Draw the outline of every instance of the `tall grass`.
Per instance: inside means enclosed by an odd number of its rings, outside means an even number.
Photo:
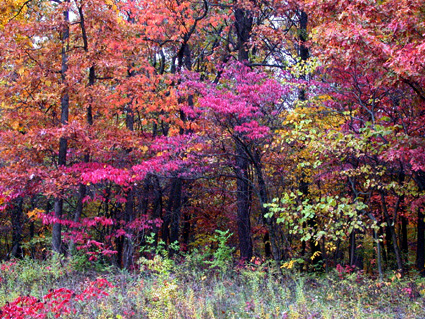
[[[300,273],[280,268],[268,263],[235,267],[211,268],[207,264],[195,263],[189,257],[178,262],[157,254],[156,259],[141,260],[140,269],[130,272],[112,268],[102,269],[79,269],[73,261],[55,257],[44,262],[27,259],[0,263],[0,303],[3,318],[102,318],[106,319],[143,318],[338,318],[425,318],[425,281],[414,274],[402,279],[393,274],[388,274],[382,283],[356,273],[339,273],[335,271],[325,275]],[[17,298],[22,296],[34,297],[32,303]],[[37,304],[39,309],[34,310]]]

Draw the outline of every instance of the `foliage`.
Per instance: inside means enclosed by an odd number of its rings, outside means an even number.
[[[385,271],[397,271],[401,276],[415,269],[425,275],[425,90],[425,38],[425,14],[423,0],[362,1],[322,0],[283,1],[113,0],[4,0],[0,5],[0,230],[0,259],[20,258],[9,265],[13,271],[18,264],[25,271],[4,276],[5,285],[59,280],[71,270],[111,271],[116,267],[160,278],[168,284],[154,283],[160,307],[148,312],[150,317],[174,312],[170,302],[179,296],[177,270],[197,268],[200,274],[190,273],[200,280],[215,271],[224,277],[238,258],[249,267],[261,267],[254,262],[273,259],[285,271],[318,270],[330,273],[337,266],[344,281],[354,268],[383,279]],[[259,304],[248,301],[247,312],[259,311]],[[54,251],[56,259],[50,267],[43,262]],[[217,315],[212,305],[202,316]],[[25,309],[32,298],[17,300]],[[217,295],[223,294],[224,285],[216,284]],[[59,290],[58,299],[73,293]],[[71,300],[63,308],[70,311]],[[257,279],[266,274],[259,270]]]
[[[212,256],[212,261],[205,261],[206,264],[209,264],[211,269],[218,268],[224,274],[228,269],[232,267],[233,253],[235,249],[228,246],[228,240],[233,234],[228,232],[229,230],[224,231],[216,230],[216,233],[212,240],[217,243],[217,248],[213,251]]]
[[[310,199],[306,199],[300,203],[297,200],[301,194],[285,194],[281,199],[279,204],[276,199],[273,203],[266,205],[269,209],[268,217],[274,214],[278,214],[277,223],[287,224],[290,234],[300,234],[302,241],[307,241],[313,238],[316,243],[324,238],[327,242],[331,241],[335,242],[341,239],[346,240],[349,234],[356,229],[362,230],[365,227],[361,217],[361,212],[368,208],[365,204],[345,198],[341,198],[323,197],[317,202],[310,203]],[[315,227],[307,227],[308,221],[317,217],[326,218],[326,224]],[[379,227],[379,225],[372,225],[372,227]]]
[[[212,276],[212,268],[205,276],[197,280],[183,270],[177,270],[173,281],[165,280],[160,276],[147,276],[143,273],[132,274],[127,272],[87,273],[75,272],[54,281],[35,281],[38,287],[31,292],[22,294],[20,298],[16,294],[18,288],[32,283],[16,281],[16,285],[6,287],[1,283],[1,290],[6,298],[2,300],[2,316],[6,318],[49,318],[58,315],[62,318],[169,318],[173,317],[184,318],[206,317],[211,318],[270,318],[274,317],[293,318],[314,316],[320,318],[344,317],[361,318],[375,316],[390,318],[397,316],[408,318],[416,318],[424,315],[421,305],[424,297],[425,284],[422,278],[416,276],[401,278],[389,273],[383,282],[377,282],[356,271],[339,272],[335,268],[328,276],[322,277],[280,271],[269,264],[258,264],[255,268],[229,269],[223,277]],[[2,263],[1,270],[1,278],[10,270],[14,263]],[[33,265],[28,263],[19,268],[23,271]],[[46,261],[46,267],[51,261]]]

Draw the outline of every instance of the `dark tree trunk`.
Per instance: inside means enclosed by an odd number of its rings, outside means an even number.
[[[248,171],[248,161],[245,156],[247,156],[243,150],[243,146],[237,142],[236,149],[236,154],[237,154],[235,171],[237,178],[237,219],[239,243],[240,255],[241,259],[249,261],[253,255],[253,249],[251,235],[250,212],[250,191]]]
[[[79,194],[77,203],[77,207],[74,216],[74,222],[79,222],[83,212],[84,206],[83,202],[87,194],[87,188],[85,184],[79,184]],[[88,39],[86,31],[85,19],[82,7],[79,7],[78,10],[80,18],[80,25],[83,42],[84,50],[87,54],[89,50],[88,43]],[[90,96],[86,110],[86,121],[89,126],[93,125],[92,105],[92,101]],[[88,87],[94,86],[95,82],[95,68],[93,64],[89,69]],[[69,254],[72,255],[75,245],[72,239],[69,246]],[[87,164],[90,160],[90,154],[88,152],[84,155],[83,162]]]
[[[161,231],[162,237],[162,241],[167,244],[168,244],[169,239],[170,235],[170,231],[169,229],[171,221],[171,210],[173,206],[172,199],[173,201],[173,193],[175,186],[173,182],[171,182],[171,188],[169,194],[168,203],[167,208],[163,217],[163,221]]]
[[[247,62],[249,59],[249,52],[247,46],[247,44],[250,38],[253,25],[253,19],[249,12],[240,8],[236,8],[234,13],[235,17],[235,26],[237,38],[238,60],[241,62]]]
[[[393,260],[394,260],[395,255],[394,252],[392,240],[391,230],[389,225],[388,224],[385,228],[385,243],[386,247],[382,247],[386,250],[387,262]]]
[[[165,217],[164,218],[162,228],[162,239],[167,244],[171,244],[179,241],[180,233],[180,223],[182,206],[183,188],[183,180],[179,177],[173,177],[171,181],[171,186],[168,205]],[[196,26],[197,21],[192,27],[190,31],[184,35],[183,42],[176,55],[177,65],[179,71],[184,68],[190,71],[192,68],[192,64],[191,49],[188,42]],[[180,111],[180,118],[184,124],[187,122],[186,114],[182,111]],[[193,131],[189,129],[180,128],[180,134],[190,133]],[[189,106],[193,106],[193,96],[189,95],[187,99]],[[171,70],[172,74],[177,71],[175,65]],[[180,104],[184,101],[182,97],[179,100]],[[170,255],[174,253],[173,251],[169,251]]]
[[[309,50],[306,44],[306,43],[308,39],[307,27],[308,23],[308,18],[307,14],[303,11],[299,11],[299,36],[300,44],[299,51],[298,53],[301,60],[301,61],[305,62],[308,60],[309,56]],[[301,88],[299,92],[299,100],[302,101],[306,101],[306,93],[304,88]],[[304,81],[306,78],[304,74],[303,75],[302,73],[301,77]]]
[[[381,197],[384,215],[387,225],[387,232],[388,230],[391,237],[392,246],[395,254],[397,265],[397,269],[401,275],[402,273],[403,275],[403,265],[400,251],[397,238],[397,235],[394,228],[393,221],[397,219],[397,212],[399,207],[400,199],[399,200],[395,208],[394,209],[394,214],[393,219],[390,216],[386,205],[384,193],[381,192]]]
[[[36,222],[32,221],[30,223],[30,239],[31,241],[34,237],[35,233],[35,223]],[[30,248],[31,254],[31,258],[34,259],[36,255],[36,251],[35,246],[34,244],[31,244]]]
[[[263,176],[263,171],[259,152],[255,152],[253,158],[254,166],[258,182],[259,188],[260,202],[262,210],[262,215],[263,221],[267,226],[267,234],[266,232],[267,239],[264,240],[265,244],[265,249],[266,257],[270,256],[270,252],[273,256],[274,260],[279,261],[283,260],[284,258],[282,251],[279,246],[276,226],[276,222],[274,217],[270,218],[264,218],[268,212],[268,208],[263,205],[269,203],[269,199],[267,187],[266,183]]]
[[[191,218],[190,214],[187,212],[183,214],[183,221],[182,240],[186,250],[188,246],[190,241],[191,229],[191,223],[190,225]]]
[[[357,242],[356,244],[357,239],[357,235],[362,235],[357,233],[357,231],[353,230],[350,236],[350,265],[353,266],[357,267],[358,269],[362,269],[363,267],[363,260],[362,256],[357,250]]]
[[[182,186],[183,182],[180,178],[176,178],[175,181],[176,182],[175,189],[175,194],[172,196],[174,197],[173,202],[173,206],[171,218],[170,239],[170,243],[173,243],[178,242],[179,238],[180,222],[181,213],[182,199]]]
[[[64,28],[61,39],[62,44],[61,65],[61,74],[62,82],[65,82],[68,69],[68,50],[69,28],[69,12],[68,9],[63,12],[64,20]],[[56,222],[53,224],[52,235],[52,243],[53,251],[60,253],[64,252],[63,251],[61,233],[61,226],[60,222]],[[62,125],[67,125],[69,116],[69,97],[66,87],[61,98],[61,114],[60,121]],[[66,137],[61,137],[59,141],[59,147],[58,164],[59,168],[66,165],[66,158],[68,146]],[[61,198],[64,194],[58,194],[58,196],[55,200],[54,209],[55,217],[58,221],[62,219],[63,211],[63,199]]]
[[[401,233],[399,237],[401,242],[399,244],[401,248],[402,257],[405,264],[408,262],[408,234],[407,230],[408,224],[408,220],[404,215],[400,215],[401,227],[400,231]],[[405,197],[403,194],[399,199],[398,204],[400,207],[400,212],[406,212]],[[400,170],[399,177],[399,183],[402,187],[405,179],[405,174],[402,165]]]
[[[237,190],[237,218],[239,245],[241,259],[249,261],[253,255],[253,250],[250,219],[250,181],[248,173],[249,161],[243,144],[243,140],[236,138],[235,145],[235,173],[237,178],[236,182]],[[237,7],[234,12],[235,20],[234,28],[235,27],[237,40],[238,60],[241,62],[247,62],[249,59],[249,53],[247,45],[250,38],[253,25],[253,18],[250,12]]]
[[[253,249],[251,232],[250,213],[250,184],[248,171],[249,163],[242,145],[237,142],[236,149],[236,156],[237,154],[235,171],[237,178],[237,218],[238,232],[240,255],[241,259],[248,261],[253,257]]]
[[[182,180],[179,178],[173,178],[171,182],[171,186],[166,214],[163,221],[162,234],[162,239],[166,244],[170,244],[177,240],[178,242],[179,234],[179,226],[181,210],[181,202],[182,184]]]
[[[298,53],[301,61],[306,62],[309,57],[309,50],[306,44],[308,37],[307,28],[308,22],[308,18],[307,14],[303,11],[298,11],[299,25],[299,30],[298,28],[300,44]],[[310,245],[311,253],[313,257],[311,261],[313,265],[317,264],[318,262],[322,261],[323,257],[321,253],[320,245],[312,238],[310,241]],[[303,195],[306,196],[308,195],[308,184],[304,180],[304,176],[302,176],[300,183],[300,190]],[[300,101],[305,101],[307,100],[305,88],[301,88],[298,93],[298,97]],[[306,222],[310,228],[316,229],[316,221],[315,216]],[[305,80],[306,78],[305,74],[301,74],[301,78]]]
[[[306,254],[307,247],[306,246],[306,242],[304,241],[302,241],[301,246],[301,256],[305,256]],[[302,226],[304,230],[306,227],[306,222],[305,223],[304,221]]]
[[[133,266],[134,244],[134,237],[135,235],[133,230],[130,226],[132,222],[133,222],[135,218],[134,203],[134,190],[130,188],[126,195],[126,201],[124,209],[126,226],[127,230],[127,235],[124,240],[123,255],[123,266],[125,269],[129,269]]]
[[[124,240],[123,235],[115,240],[116,244],[116,248],[117,252],[116,257],[116,264],[118,267],[122,267],[121,262],[123,260],[124,244]]]
[[[309,242],[311,254],[312,256],[311,260],[311,264],[314,265],[318,264],[319,262],[323,260],[323,256],[321,254],[320,244],[316,242],[314,238],[311,238]],[[303,174],[299,183],[299,191],[300,191],[302,195],[302,199],[306,198],[307,197],[309,193],[309,188],[308,190],[309,185],[306,181],[305,183],[305,178],[304,174]],[[316,218],[314,215],[313,217],[307,220],[307,226],[313,229],[314,229],[314,233],[316,232],[317,228],[316,222]]]
[[[186,250],[188,246],[190,241],[191,229],[191,214],[189,211],[185,211],[182,215],[183,219],[182,234],[182,241],[184,245],[184,247]],[[186,190],[183,199],[182,207],[187,207],[190,205],[189,200],[191,193],[188,187],[186,187]]]
[[[157,176],[152,177],[154,180],[154,185],[153,183],[154,191],[153,211],[153,217],[162,219],[162,214],[163,204],[162,197],[163,199],[162,189],[159,180]]]
[[[425,217],[421,208],[418,208],[417,227],[417,239],[416,262],[416,266],[421,275],[425,277],[425,223],[424,219]],[[415,180],[418,186],[420,192],[425,191],[425,172],[423,171],[416,172]]]
[[[141,215],[146,215],[148,214],[149,204],[149,195],[151,188],[151,177],[149,174],[145,177],[144,181],[142,194],[139,196],[138,205],[138,211],[139,211]]]
[[[356,261],[356,233],[354,229],[351,233],[350,238],[350,252],[349,261],[351,266],[354,266]]]
[[[268,231],[264,234],[263,241],[264,245],[264,249],[265,257],[268,258],[272,257],[273,256],[272,253],[270,241],[270,235]]]
[[[131,185],[129,190],[125,192],[126,201],[124,209],[124,219],[126,223],[126,235],[124,239],[123,248],[123,267],[128,270],[133,265],[134,245],[135,235],[134,231],[131,227],[131,223],[135,220],[135,192],[134,185]],[[130,131],[134,131],[134,111],[131,105],[127,105],[125,109],[126,117],[126,128]],[[131,152],[131,148],[125,151],[129,154]],[[131,72],[128,73],[132,76]]]
[[[417,241],[416,262],[416,266],[418,270],[422,276],[425,276],[425,224],[424,219],[425,217],[421,210],[422,209],[418,209],[417,226]]]
[[[388,261],[387,254],[384,243],[383,244],[381,247],[382,256],[384,263],[387,263]],[[379,228],[378,233],[378,237],[380,238],[384,238],[384,233],[383,228]]]
[[[61,235],[61,225],[58,221],[53,224],[52,231],[52,243],[53,251],[57,252],[58,253],[62,253],[63,251]],[[56,198],[54,204],[54,209],[55,217],[60,220],[62,218],[63,208],[63,200],[61,199]]]
[[[401,249],[404,256],[405,261],[409,260],[408,259],[408,233],[407,229],[408,225],[408,220],[406,217],[402,216],[401,219]]]
[[[377,253],[377,257],[378,271],[380,281],[384,280],[383,279],[382,263],[381,254],[381,247],[377,230],[375,229],[373,229],[373,237],[377,246],[376,253]],[[377,224],[378,222],[376,218],[374,217],[372,213],[367,213],[368,217]]]
[[[11,215],[12,233],[12,249],[10,253],[11,256],[17,258],[23,258],[23,253],[21,245],[23,237],[23,198],[18,198],[14,206],[11,211],[12,217]]]
[[[86,185],[82,184],[80,184],[78,193],[77,206],[75,212],[73,221],[77,223],[79,222],[83,212],[84,202],[83,204],[84,198],[85,198],[87,193],[87,189]],[[74,253],[74,249],[75,245],[74,240],[71,240],[69,245],[68,252],[70,256]]]
[[[376,230],[373,230],[374,237],[377,247],[377,254],[378,268],[378,272],[380,281],[384,280],[383,279],[382,263],[381,258],[381,247],[378,236]]]

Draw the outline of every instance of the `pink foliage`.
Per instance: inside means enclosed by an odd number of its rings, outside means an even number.
[[[206,82],[200,82],[195,75],[189,74],[186,75],[186,81],[182,86],[182,90],[189,93],[198,92],[200,96],[199,101],[199,108],[191,108],[187,105],[182,109],[190,116],[202,116],[218,122],[221,126],[227,127],[232,127],[235,133],[244,137],[249,140],[258,140],[267,137],[271,132],[268,123],[265,119],[273,115],[278,107],[282,102],[284,95],[288,93],[290,89],[289,86],[284,86],[275,79],[269,78],[267,74],[250,68],[244,64],[236,62],[237,63],[231,63],[222,67],[223,71],[220,83],[218,84]]]

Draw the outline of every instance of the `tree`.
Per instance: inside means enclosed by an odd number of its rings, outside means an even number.
[[[386,222],[389,235],[386,242],[392,242],[398,269],[401,273],[403,267],[397,235],[393,225],[399,221],[400,210],[405,202],[413,200],[417,191],[409,192],[412,180],[422,168],[422,160],[415,155],[417,149],[422,149],[423,125],[415,121],[423,117],[423,99],[416,85],[423,82],[424,69],[418,59],[423,49],[423,21],[422,4],[415,2],[410,3],[389,1],[382,3],[364,3],[356,1],[349,4],[341,1],[322,3],[307,1],[307,6],[315,26],[313,33],[314,52],[319,56],[324,66],[324,78],[331,84],[329,92],[332,99],[326,103],[329,109],[339,112],[348,111],[349,119],[343,127],[346,134],[364,135],[365,153],[356,155],[347,161],[355,170],[360,171],[368,184],[363,187],[358,174],[349,178],[355,195],[367,193],[369,197],[371,206],[378,205],[378,211]],[[363,173],[371,169],[376,171],[371,183],[371,175]],[[408,180],[399,176],[409,176]],[[387,206],[393,202],[391,209]],[[407,152],[410,158],[406,157]]]

